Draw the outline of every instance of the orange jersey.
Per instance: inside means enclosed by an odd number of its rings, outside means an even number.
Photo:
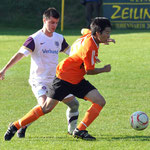
[[[96,43],[94,39],[91,35],[92,34],[86,34],[73,43],[73,44],[71,47],[71,52],[70,56],[59,63],[56,70],[56,76],[59,78],[72,84],[78,84],[83,78],[84,80],[84,76],[88,70],[93,70],[95,67],[96,58],[98,55],[98,50],[99,46]]]
[[[92,32],[90,31],[92,30],[85,28],[84,28],[81,30],[81,34],[84,35]]]

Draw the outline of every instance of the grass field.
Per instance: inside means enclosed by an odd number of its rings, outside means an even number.
[[[65,116],[65,112],[67,108],[64,104],[60,103],[52,112],[42,117],[30,126],[27,131],[25,139],[18,139],[16,135],[10,142],[4,141],[3,136],[7,129],[9,123],[18,119],[28,112],[32,107],[36,105],[36,100],[31,91],[28,81],[30,62],[30,57],[25,58],[7,72],[5,80],[0,81],[0,150],[76,150],[149,150],[150,144],[150,127],[142,131],[136,131],[130,127],[129,118],[132,113],[139,110],[146,112],[149,117],[150,115],[150,108],[149,104],[150,96],[150,39],[150,32],[146,31],[145,32],[121,31],[116,30],[112,32],[111,38],[116,39],[116,44],[104,45],[100,46],[99,58],[102,62],[95,67],[102,67],[102,66],[110,63],[112,66],[112,72],[93,76],[84,76],[94,85],[95,85],[100,92],[105,98],[107,102],[99,117],[95,121],[88,129],[89,133],[96,137],[97,141],[85,141],[78,139],[78,140],[66,134],[67,130],[67,124]],[[27,36],[33,32],[32,30],[10,29],[0,31],[0,68],[2,68],[26,40]],[[69,32],[64,33],[66,39],[70,45],[80,36],[79,31]],[[80,112],[79,120],[80,122],[86,111],[90,106],[90,103],[80,99]],[[60,54],[60,60],[64,58],[65,54]]]

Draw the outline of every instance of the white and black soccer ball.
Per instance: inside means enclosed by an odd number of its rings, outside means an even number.
[[[144,130],[146,127],[147,129],[147,127],[149,123],[149,119],[146,113],[145,113],[141,111],[137,111],[133,113],[130,118],[130,123],[132,128],[136,130]]]

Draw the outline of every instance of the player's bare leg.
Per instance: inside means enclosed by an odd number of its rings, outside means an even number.
[[[17,121],[13,122],[9,127],[6,132],[4,136],[4,138],[6,141],[10,141],[13,136],[14,136],[17,131],[18,130],[24,126],[25,126],[33,122],[39,118],[40,117],[47,113],[51,112],[56,105],[57,105],[59,101],[57,101],[53,99],[47,97],[46,101],[45,102],[42,106],[36,106],[32,109],[23,117]]]
[[[79,114],[78,110],[79,104],[77,100],[76,100],[74,96],[70,97],[69,97],[63,100],[63,101],[68,107],[68,108],[66,112],[67,119],[68,123],[68,133],[71,134],[72,134],[72,133],[76,127],[77,125],[78,114]],[[27,124],[29,125],[24,126],[17,131],[17,136],[20,138],[24,138],[25,136],[26,131],[27,127],[31,124]],[[41,106],[43,106],[45,101],[46,101],[47,96],[46,95],[42,95],[44,96],[39,97],[38,102],[40,105]]]
[[[89,134],[88,135],[88,131],[86,131],[86,129],[98,116],[100,112],[104,106],[106,102],[105,101],[105,100],[101,94],[100,96],[100,93],[95,89],[91,91],[85,96],[85,99],[90,101],[91,103],[92,101],[92,104],[90,108],[89,108],[85,114],[84,118],[82,120],[75,130],[74,129],[73,135],[74,137],[81,138],[85,140],[95,140],[97,139]]]
[[[25,134],[28,126],[32,125],[30,124],[27,125],[21,128],[17,131],[17,136],[20,138],[25,138]],[[37,100],[39,105],[42,106],[46,100],[47,96],[45,95],[40,96]]]

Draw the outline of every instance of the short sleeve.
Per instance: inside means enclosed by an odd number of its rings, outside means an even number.
[[[24,54],[26,57],[31,54],[31,51],[27,50],[23,45],[19,50],[18,52]]]
[[[28,38],[23,45],[23,46],[27,48],[28,50],[33,52],[35,48],[35,43],[33,38],[32,37],[28,37]]]
[[[32,37],[28,37],[28,38],[23,45],[19,50],[18,52],[19,52],[25,55],[26,57],[30,54],[32,53],[30,52],[33,52],[35,48],[35,46],[34,39]]]
[[[63,37],[63,42],[62,43],[60,52],[65,52],[69,47],[69,46],[65,39]]]

